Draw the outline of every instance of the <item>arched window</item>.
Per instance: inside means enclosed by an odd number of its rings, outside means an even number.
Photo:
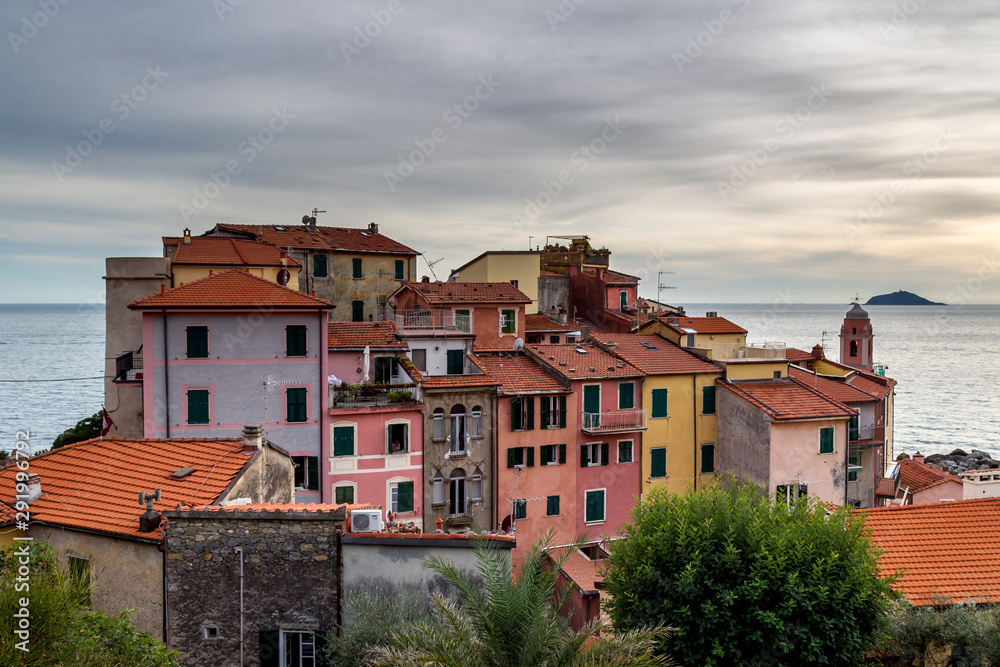
[[[450,453],[455,454],[464,454],[466,450],[467,433],[466,426],[466,411],[464,406],[460,405],[456,405],[451,408]]]
[[[483,476],[479,467],[476,467],[469,481],[468,495],[470,501],[481,501],[482,499]]]
[[[468,428],[470,437],[483,437],[482,418],[482,407],[477,405],[478,406],[473,407],[468,422]]]
[[[854,357],[858,356],[858,341],[852,340],[850,343],[850,357]]]
[[[452,515],[463,515],[467,514],[466,489],[466,474],[464,470],[459,468],[452,471],[449,481],[449,513]]]
[[[435,440],[445,440],[445,422],[444,417],[445,417],[443,408],[436,408],[433,412],[433,425],[432,438]]]
[[[443,477],[440,471],[436,470],[432,483],[432,504],[442,504],[445,502],[444,481]]]

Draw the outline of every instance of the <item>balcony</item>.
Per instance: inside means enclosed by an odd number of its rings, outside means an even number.
[[[724,356],[720,360],[731,361],[751,361],[768,360],[781,361],[786,359],[786,345],[783,343],[764,343],[762,344],[728,344],[724,350],[720,350]]]
[[[646,410],[640,409],[628,409],[602,412],[598,413],[583,413],[583,420],[582,429],[585,433],[594,434],[615,433],[642,430],[646,430]]]
[[[895,498],[897,491],[897,478],[878,478],[875,491],[876,496],[882,497]]]
[[[363,408],[397,405],[405,405],[418,403],[415,384],[370,384],[339,386],[329,385],[329,401],[330,409]]]
[[[473,332],[472,315],[457,315],[451,311],[437,310],[412,309],[410,310],[398,310],[391,317],[400,332],[409,333],[425,332],[438,333],[455,333],[460,334]]]
[[[885,427],[881,425],[876,426],[871,425],[867,426],[849,426],[849,442],[853,444],[855,443],[870,444],[880,444],[884,442],[884,431]]]
[[[143,362],[141,348],[140,350],[127,352],[121,355],[116,358],[115,382],[124,382],[142,380],[143,376]]]

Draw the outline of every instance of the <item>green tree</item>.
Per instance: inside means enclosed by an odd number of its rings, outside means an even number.
[[[913,607],[904,601],[900,602],[890,615],[887,641],[883,650],[889,655],[913,662],[916,658],[926,667],[954,667],[959,664],[969,667],[980,667],[984,665],[1000,665],[1000,611],[979,608],[973,603],[955,604],[949,599],[942,599],[937,606]]]
[[[660,647],[691,665],[859,665],[869,650],[876,647],[887,622],[887,611],[897,595],[879,574],[876,553],[860,519],[842,508],[829,517],[823,506],[804,498],[790,506],[770,500],[758,486],[729,476],[700,491],[677,496],[657,487],[636,507],[620,541],[614,541],[606,567],[605,585],[611,599],[607,606],[617,628],[636,628],[665,623],[677,629]]]
[[[572,552],[567,549],[550,569],[541,543],[532,546],[518,577],[514,576],[510,555],[484,539],[476,542],[479,577],[439,558],[429,558],[428,565],[444,577],[456,590],[457,602],[435,594],[432,619],[395,635],[392,646],[375,650],[372,664],[385,667],[521,667],[624,666],[673,665],[666,657],[652,655],[656,642],[668,634],[665,628],[637,629],[612,635],[606,621],[574,632],[560,612],[571,593],[570,587],[557,588],[558,571]]]
[[[52,447],[53,449],[78,442],[91,439],[100,436],[103,422],[102,413],[98,412],[91,416],[81,420],[74,426],[66,430],[54,439]]]
[[[344,623],[339,634],[328,638],[328,664],[344,667],[361,667],[367,664],[371,649],[389,644],[396,633],[402,632],[427,617],[429,599],[413,590],[406,590],[398,594],[392,594],[380,588],[368,585],[346,592],[344,600]]]

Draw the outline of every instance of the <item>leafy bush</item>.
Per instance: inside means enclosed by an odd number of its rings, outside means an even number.
[[[912,607],[903,601],[893,610],[884,651],[891,656],[905,659],[911,663],[918,658],[925,667],[943,667],[954,666],[959,657],[964,667],[981,667],[987,665],[1000,665],[1000,611],[980,609],[972,603],[955,604],[949,599],[942,599],[938,607]]]
[[[395,633],[405,632],[412,624],[426,617],[429,610],[427,598],[413,589],[396,594],[374,586],[367,586],[346,592],[344,600],[344,624],[339,636],[331,636],[328,640],[328,652],[330,664],[340,667],[361,667],[368,664],[367,657],[372,648],[390,643]]]
[[[52,447],[53,449],[67,445],[91,439],[100,436],[103,422],[103,416],[100,411],[91,416],[81,420],[74,426],[66,430],[54,439]]]

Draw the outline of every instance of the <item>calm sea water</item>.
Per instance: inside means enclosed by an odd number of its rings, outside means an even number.
[[[966,450],[978,448],[1000,457],[1000,356],[993,346],[1000,329],[1000,306],[910,307],[866,307],[874,324],[874,359],[888,366],[888,375],[896,379],[895,435],[897,452],[947,453],[958,447]],[[104,365],[104,307],[99,305],[0,305],[0,380],[58,380],[102,376]],[[46,449],[60,432],[100,410],[103,394],[103,380],[91,380],[18,383],[0,382],[0,446],[10,449],[16,429],[31,429],[33,446]],[[850,305],[686,304],[687,313],[696,316],[712,310],[748,329],[748,342],[777,342],[807,350],[824,341],[828,357],[837,359],[840,327]]]

